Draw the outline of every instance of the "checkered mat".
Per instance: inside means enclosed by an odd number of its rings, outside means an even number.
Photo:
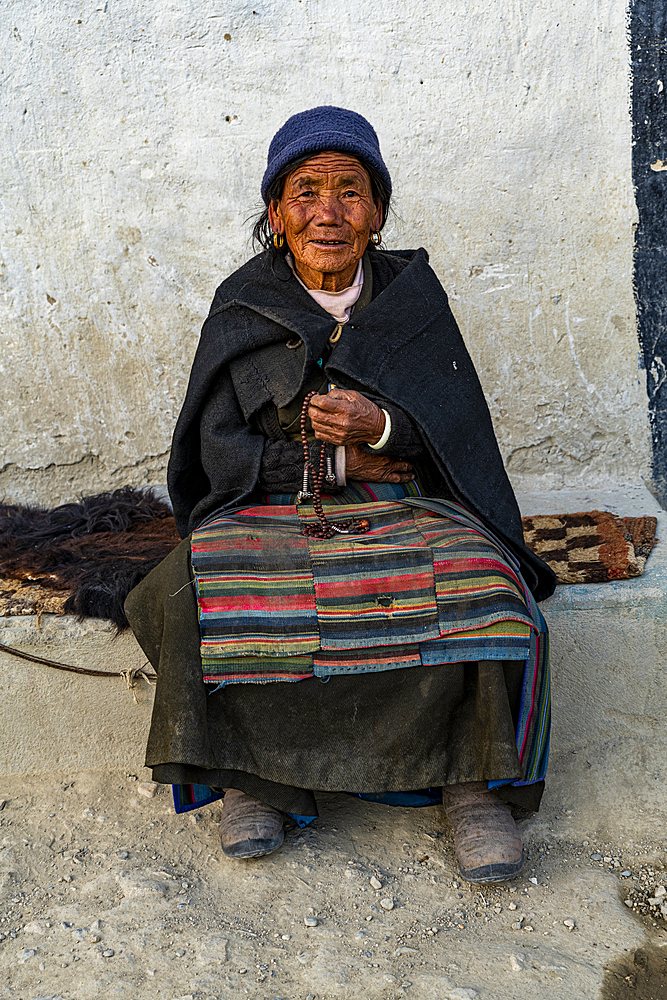
[[[556,574],[559,584],[597,583],[632,578],[642,574],[648,557],[656,541],[657,518],[649,516],[623,518],[608,512],[596,510],[571,514],[541,515],[522,518],[526,544],[548,564]]]

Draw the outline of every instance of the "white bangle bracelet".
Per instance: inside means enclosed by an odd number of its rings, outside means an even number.
[[[389,413],[382,407],[382,411],[385,417],[385,423],[384,430],[379,440],[374,444],[368,444],[368,447],[374,450],[379,450],[385,446],[391,434],[391,418]]]

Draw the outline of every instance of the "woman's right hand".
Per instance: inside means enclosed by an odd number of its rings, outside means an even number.
[[[346,478],[350,480],[373,482],[404,483],[414,479],[414,469],[408,462],[396,460],[386,456],[370,454],[359,446],[354,444],[346,446]]]

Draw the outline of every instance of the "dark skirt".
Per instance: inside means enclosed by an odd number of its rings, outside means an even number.
[[[367,673],[263,684],[232,684],[212,692],[203,682],[196,596],[190,563],[190,541],[186,539],[130,593],[124,606],[134,634],[157,673],[158,681],[146,757],[155,781],[176,784],[192,783],[240,789],[283,811],[303,815],[318,815],[313,791],[380,794],[440,787],[445,784],[485,780],[516,781],[522,778],[515,740],[524,666],[521,661],[468,662]],[[505,786],[496,793],[525,809],[538,809],[544,782],[519,787]]]

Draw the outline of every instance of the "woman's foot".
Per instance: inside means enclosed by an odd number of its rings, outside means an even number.
[[[234,789],[227,789],[224,794],[222,820],[220,824],[220,835],[223,852],[227,857],[238,859],[259,857],[271,853],[283,844],[284,837],[282,812],[241,791]]]
[[[455,849],[461,877],[470,883],[485,884],[505,881],[519,875],[525,862],[522,842],[511,814],[510,806],[488,791],[486,781],[445,786],[443,790],[443,803],[446,814],[452,825],[454,836]]]

